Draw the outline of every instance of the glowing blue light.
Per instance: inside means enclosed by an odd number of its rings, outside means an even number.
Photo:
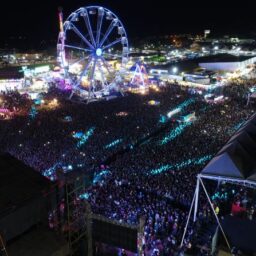
[[[78,149],[79,148],[86,143],[89,138],[90,137],[91,137],[94,132],[95,128],[96,127],[93,127],[91,128],[84,134],[83,135],[80,139],[77,144]]]
[[[105,146],[106,149],[116,146],[116,145],[121,143],[123,140],[121,139],[118,139],[114,140],[114,141],[110,143]]]
[[[195,102],[195,100],[193,99],[189,99],[185,101],[177,106],[176,108],[180,108],[182,110],[189,105]]]
[[[251,93],[252,91],[252,93],[256,92],[256,87],[253,87],[249,89]]]
[[[168,165],[164,165],[156,169],[151,170],[150,174],[151,173],[153,175],[159,174],[166,171],[171,169],[173,166],[173,165],[166,164]]]
[[[193,99],[190,99],[186,100],[182,103],[175,107],[175,108],[168,112],[165,118],[170,118],[180,112],[184,110],[184,108],[185,108],[189,105],[195,102],[195,100]],[[163,117],[161,115],[159,123],[160,121],[161,123],[161,120],[165,122],[167,121],[161,118]]]
[[[101,172],[95,175],[93,180],[93,184],[97,183],[103,179],[104,179],[105,176],[111,172],[108,170],[102,170]]]
[[[236,125],[235,126],[234,128],[236,132],[239,128],[240,130],[240,128],[244,123],[246,121],[242,121]]]
[[[78,139],[79,139],[83,136],[83,132],[76,132],[72,134],[72,137]]]
[[[166,123],[167,119],[164,115],[160,115],[160,119],[159,122],[162,123]]]
[[[41,103],[41,99],[35,99],[34,102],[36,105],[40,105]]]
[[[102,49],[98,48],[96,51],[96,54],[99,58],[102,54]]]
[[[84,193],[78,196],[80,197],[78,198],[83,199],[88,199],[90,195],[88,193]]]
[[[70,122],[72,121],[72,117],[70,116],[65,116],[64,119],[65,121]]]
[[[58,167],[62,165],[61,162],[58,162],[53,165],[53,166],[46,170],[42,172],[43,176],[44,176],[51,179],[52,181],[55,180],[55,174]]]
[[[240,122],[236,124],[228,130],[228,134],[231,135],[241,128],[242,126],[245,122],[243,119],[241,122],[240,120]]]
[[[205,163],[206,162],[211,159],[211,155],[207,155],[199,158],[189,159],[178,164],[175,164],[175,169],[179,170],[183,168],[192,164],[195,165],[201,165]]]
[[[152,175],[156,175],[169,170],[179,170],[186,167],[190,165],[201,165],[203,164],[212,158],[212,156],[211,155],[207,155],[199,158],[189,159],[185,161],[175,164],[169,164],[163,165],[156,169],[151,170],[150,173]]]
[[[29,113],[29,115],[31,119],[35,119],[35,118],[38,113],[38,112],[35,106],[33,104]]]
[[[171,131],[170,132],[170,133],[161,140],[160,145],[162,145],[166,144],[171,141],[173,140],[183,132],[185,128],[191,125],[193,123],[191,122],[187,122],[182,124],[181,124],[173,130]]]
[[[211,198],[213,199],[211,200],[220,199],[225,199],[225,201],[228,197],[228,196],[227,192],[221,194],[218,192],[216,192]]]

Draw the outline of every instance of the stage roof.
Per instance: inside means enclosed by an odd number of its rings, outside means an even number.
[[[221,150],[217,154],[206,166],[202,171],[200,175],[201,177],[206,178],[218,180],[224,180],[245,183],[256,186],[256,124],[256,114],[254,114],[247,122],[243,124],[241,128],[235,133]]]

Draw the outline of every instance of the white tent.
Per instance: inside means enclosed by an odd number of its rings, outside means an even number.
[[[198,176],[200,178],[210,179],[215,180],[221,181],[223,180],[231,182],[238,182],[244,185],[256,186],[256,158],[255,160],[256,152],[256,113],[231,137],[231,138],[227,143],[217,154],[206,166]]]
[[[186,226],[181,244],[182,245],[184,240],[188,224],[193,207],[194,207],[194,222],[196,221],[200,186],[201,185],[207,197],[220,228],[230,249],[230,246],[213,207],[211,200],[204,185],[203,180],[207,179],[219,182],[223,181],[244,186],[256,188],[256,115],[255,113],[248,121],[243,124],[240,128],[230,139],[226,144],[205,167],[197,177],[197,183]]]

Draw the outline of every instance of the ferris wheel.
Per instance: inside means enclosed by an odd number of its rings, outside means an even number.
[[[114,13],[104,7],[98,6],[81,7],[70,15],[61,27],[62,31],[60,33],[57,49],[60,63],[64,70],[65,76],[70,82],[72,87],[72,93],[70,97],[76,92],[84,96],[89,100],[93,98],[101,97],[99,95],[108,95],[112,89],[119,90],[119,86],[126,69],[126,65],[128,61],[129,48],[127,35],[124,27],[122,23]]]

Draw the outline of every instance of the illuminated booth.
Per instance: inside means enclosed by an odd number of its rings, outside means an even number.
[[[24,77],[22,73],[17,70],[19,69],[11,67],[9,68],[1,69],[0,72],[0,92],[3,91],[10,91],[22,88],[24,79],[22,78]]]

